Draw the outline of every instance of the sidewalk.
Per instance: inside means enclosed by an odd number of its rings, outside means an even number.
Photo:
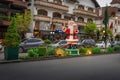
[[[0,51],[0,63],[5,62],[11,62],[13,60],[5,60],[4,57],[4,52],[2,51]],[[19,53],[19,56],[23,56],[27,55],[27,53]],[[13,61],[17,61],[19,60],[15,60]]]

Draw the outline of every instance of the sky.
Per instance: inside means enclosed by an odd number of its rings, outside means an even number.
[[[102,7],[106,6],[106,3],[109,7],[111,1],[113,0],[97,0],[100,6]]]

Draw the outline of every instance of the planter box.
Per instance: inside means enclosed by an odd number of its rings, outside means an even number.
[[[70,55],[81,55],[79,53],[79,49],[66,49],[66,50],[69,54]]]
[[[14,60],[18,59],[19,47],[5,47],[4,50],[4,59],[7,60]]]

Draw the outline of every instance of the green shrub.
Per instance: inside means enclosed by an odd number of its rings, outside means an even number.
[[[39,47],[37,48],[31,49],[27,51],[29,56],[32,57],[36,57],[36,58],[40,56],[47,56],[47,52],[46,47]]]
[[[42,47],[44,46],[36,48],[38,49],[37,55],[38,54],[40,56],[47,56],[47,52],[46,47]]]
[[[109,47],[105,50],[107,50],[107,53],[113,53],[114,51],[115,50],[111,47]]]
[[[87,48],[81,47],[79,49],[79,53],[83,55],[86,54],[87,50]]]
[[[47,49],[47,54],[50,55],[55,55],[55,48],[57,47],[48,46]]]
[[[43,41],[47,44],[50,44],[52,42],[48,39],[47,39]]]
[[[100,54],[101,53],[101,49],[96,47],[91,49],[93,55],[94,54]]]
[[[115,46],[114,49],[115,52],[120,52],[120,46]]]
[[[35,48],[36,49],[31,49],[27,51],[28,55],[28,56],[37,58],[38,57],[40,56],[37,54],[37,49]]]

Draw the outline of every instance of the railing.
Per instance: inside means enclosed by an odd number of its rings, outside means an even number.
[[[44,6],[57,9],[65,11],[68,11],[68,6],[63,5],[61,4],[57,4],[53,2],[44,1],[36,0],[35,2],[35,6],[36,5]]]
[[[87,23],[83,22],[77,22],[79,21],[75,22],[78,24],[76,25],[85,26],[86,26]]]
[[[10,21],[5,20],[1,20],[0,18],[0,22],[2,25],[6,25],[6,26],[10,25]]]
[[[0,7],[0,11],[3,12],[7,12],[8,10],[9,9],[5,8]]]
[[[89,11],[87,11],[79,9],[75,9],[73,10],[74,14],[81,14],[90,16],[97,17],[97,14],[93,12]]]
[[[27,3],[25,2],[14,0],[13,3],[14,4],[25,7],[26,9],[27,7]]]
[[[47,16],[45,16],[35,15],[34,18],[34,20],[42,21],[46,21],[50,22],[51,18]]]
[[[67,23],[69,21],[64,19],[58,18],[53,18],[53,22],[58,23]]]

